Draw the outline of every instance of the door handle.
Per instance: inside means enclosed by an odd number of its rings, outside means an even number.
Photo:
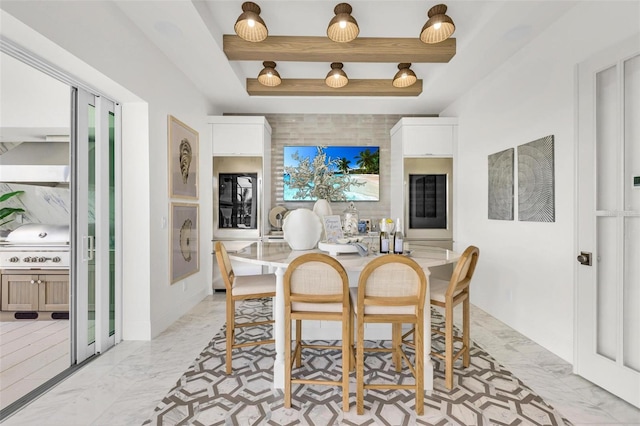
[[[92,236],[83,236],[83,248],[82,261],[86,261],[93,260],[94,258],[95,247],[94,244],[94,237]],[[86,240],[86,244],[84,243]]]
[[[587,266],[591,266],[592,264],[592,253],[588,252],[581,252],[581,254],[577,256],[577,261],[581,264]]]

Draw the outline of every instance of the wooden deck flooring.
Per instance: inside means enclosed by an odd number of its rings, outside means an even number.
[[[70,345],[69,337],[70,333],[68,320],[19,320],[15,321],[0,322],[0,409],[5,407],[68,368],[70,364],[70,357],[69,353]]]

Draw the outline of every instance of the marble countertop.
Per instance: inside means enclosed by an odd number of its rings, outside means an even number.
[[[327,253],[318,249],[299,251],[291,250],[287,242],[253,242],[233,253],[229,253],[230,259],[254,264],[286,268],[292,260],[306,253]],[[452,263],[458,260],[460,253],[441,248],[422,245],[411,250],[409,257],[416,261],[423,268],[427,268]],[[348,271],[361,271],[369,261],[379,256],[385,256],[385,254],[370,254],[366,256],[361,256],[356,253],[333,255]]]

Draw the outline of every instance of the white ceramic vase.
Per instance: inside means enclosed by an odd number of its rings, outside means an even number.
[[[292,250],[309,250],[314,249],[320,239],[323,226],[321,221],[317,214],[308,209],[300,208],[289,212],[284,220],[283,227],[284,240],[288,243]]]
[[[328,200],[324,199],[318,199],[315,203],[313,208],[313,212],[320,218],[322,222],[324,216],[329,216],[333,214],[331,204]],[[325,231],[323,226],[321,233],[321,241],[326,241],[326,236]]]
[[[324,199],[318,199],[315,203],[313,208],[313,212],[317,214],[321,219],[325,216],[331,215],[333,214],[330,202],[328,200]]]

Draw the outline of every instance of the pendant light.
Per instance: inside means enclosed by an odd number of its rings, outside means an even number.
[[[331,63],[331,70],[326,77],[325,82],[329,87],[336,88],[340,88],[346,86],[348,83],[348,78],[346,74],[342,69],[344,64],[337,62]]]
[[[243,13],[238,18],[234,26],[234,30],[239,37],[247,41],[254,42],[259,42],[265,40],[268,34],[268,30],[265,23],[259,15],[261,11],[260,7],[256,4],[252,2],[244,2],[242,6]]]
[[[417,80],[415,73],[410,69],[411,63],[400,63],[398,66],[399,71],[395,75],[392,83],[394,87],[402,88],[412,86]]]
[[[446,14],[447,6],[443,4],[439,4],[430,8],[427,14],[429,18],[423,27],[420,36],[420,40],[425,43],[432,44],[442,42],[451,36],[455,30],[455,26],[452,19]]]
[[[351,16],[352,8],[348,3],[341,3],[336,5],[334,9],[335,16],[331,19],[327,29],[327,35],[330,40],[337,42],[348,42],[353,40],[359,35],[359,28],[355,19]]]
[[[278,86],[282,82],[281,78],[279,74],[275,68],[277,63],[270,61],[264,61],[263,64],[264,68],[260,72],[257,79],[261,84],[265,86],[272,87]]]

